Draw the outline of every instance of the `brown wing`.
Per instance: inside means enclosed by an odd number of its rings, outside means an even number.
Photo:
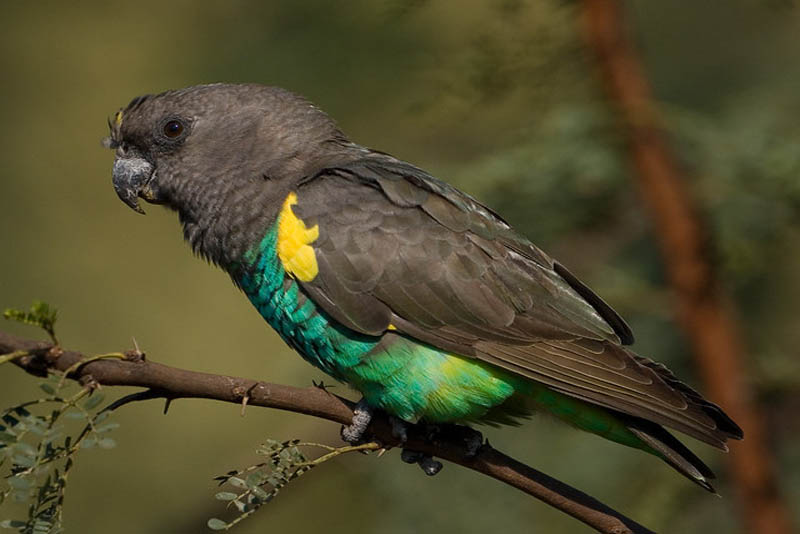
[[[363,334],[381,335],[391,326],[410,337],[465,356],[475,357],[545,384],[558,391],[610,409],[672,427],[723,449],[725,439],[742,433],[720,409],[677,380],[665,369],[624,349],[620,342],[633,340],[628,327],[616,313],[570,273],[521,236],[516,235],[505,222],[470,197],[408,165],[381,155],[373,159],[326,171],[302,185],[295,213],[309,224],[319,224],[319,239],[313,243],[319,267],[318,277],[302,285],[309,295],[340,323]]]

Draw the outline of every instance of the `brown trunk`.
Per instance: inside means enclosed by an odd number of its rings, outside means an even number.
[[[791,530],[788,512],[779,495],[771,454],[766,444],[763,416],[756,405],[743,368],[744,347],[728,301],[723,296],[706,252],[706,231],[693,203],[684,173],[679,167],[661,130],[658,112],[652,100],[651,90],[636,52],[625,32],[620,4],[612,0],[583,0],[582,5],[583,28],[589,46],[596,57],[609,95],[620,113],[639,190],[652,217],[675,300],[678,321],[690,340],[695,358],[711,398],[720,404],[744,430],[745,440],[733,444],[729,459],[747,532],[763,534],[789,534]]]

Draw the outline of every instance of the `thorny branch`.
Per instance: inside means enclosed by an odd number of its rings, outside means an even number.
[[[0,332],[0,355],[16,353],[12,362],[27,372],[40,377],[50,371],[69,372],[67,379],[107,386],[130,386],[146,388],[143,392],[132,394],[118,401],[125,403],[156,398],[171,400],[182,398],[201,398],[280,409],[313,416],[341,424],[350,424],[353,414],[353,403],[318,387],[300,388],[263,382],[250,379],[202,373],[171,367],[147,360],[137,351],[126,352],[124,358],[91,359],[78,352],[64,350],[51,344],[27,339]],[[513,459],[485,443],[476,455],[470,456],[464,436],[456,427],[440,434],[432,442],[427,439],[423,430],[411,426],[404,447],[457,464],[503,482],[540,500],[585,523],[601,533],[614,534],[645,534],[653,532],[583,492]],[[401,446],[393,432],[388,416],[376,415],[367,431],[387,448]]]

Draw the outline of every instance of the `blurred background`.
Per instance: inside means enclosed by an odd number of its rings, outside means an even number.
[[[285,347],[223,273],[192,257],[173,214],[151,205],[143,218],[118,202],[110,183],[112,152],[101,148],[107,118],[137,95],[205,82],[236,81],[278,85],[302,93],[331,114],[355,141],[409,160],[478,197],[575,272],[628,319],[637,337],[636,351],[663,362],[691,384],[705,391],[686,333],[680,327],[654,227],[631,170],[629,149],[586,40],[582,2],[489,0],[464,3],[428,1],[123,2],[7,1],[0,3],[0,307],[26,308],[36,298],[60,308],[59,337],[66,347],[91,353],[129,349],[134,338],[152,360],[175,366],[304,386],[326,377]],[[800,327],[800,225],[800,10],[791,1],[733,0],[724,4],[684,1],[623,3],[625,19],[663,118],[668,144],[682,169],[708,235],[707,252],[743,339],[746,381],[759,405],[781,497],[797,526],[800,500]],[[212,477],[255,461],[254,448],[266,438],[338,442],[338,426],[303,416],[250,408],[242,419],[237,406],[198,400],[176,401],[164,417],[160,401],[130,405],[117,413],[116,449],[87,451],[71,475],[65,514],[68,532],[206,532],[206,519],[224,514]],[[450,464],[434,479],[400,462],[396,450],[382,458],[355,456],[333,461],[296,482],[235,532],[560,532],[586,532],[588,527],[508,487]],[[721,499],[710,497],[654,458],[536,418],[520,428],[484,429],[494,446],[594,496],[658,532],[746,532],[726,456],[687,438],[686,442],[719,474]],[[0,408],[37,395],[36,380],[9,365],[0,367]],[[37,337],[35,330],[4,321],[1,330]],[[355,397],[341,385],[332,391]],[[14,513],[0,507],[0,520]]]

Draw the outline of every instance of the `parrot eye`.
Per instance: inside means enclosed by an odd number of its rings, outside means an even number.
[[[184,125],[180,121],[176,120],[170,120],[164,124],[163,128],[163,132],[166,137],[171,138],[175,138],[179,136],[183,133],[184,129]]]

